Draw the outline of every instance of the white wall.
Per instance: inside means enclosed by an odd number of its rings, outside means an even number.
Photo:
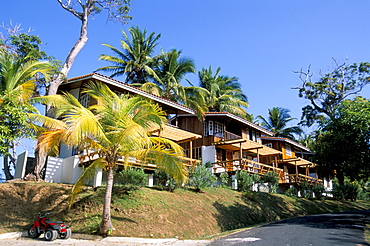
[[[45,181],[48,182],[61,183],[62,173],[63,158],[52,157],[48,157],[47,159],[47,163],[45,173]]]
[[[216,162],[216,148],[213,144],[212,146],[202,146],[202,162],[204,163],[209,162],[213,163]]]
[[[25,174],[26,165],[27,163],[28,151],[26,151],[18,155],[16,165],[15,173],[14,178],[16,179],[20,179],[24,178]]]

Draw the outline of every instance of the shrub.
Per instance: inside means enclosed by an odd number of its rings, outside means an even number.
[[[270,193],[276,193],[277,187],[278,187],[279,179],[278,174],[275,172],[269,172],[262,176],[261,180],[264,182],[267,182],[268,189]]]
[[[245,171],[237,171],[236,174],[236,178],[238,182],[238,191],[244,192],[251,191],[254,180],[254,177],[249,173]]]
[[[298,197],[298,189],[296,187],[292,186],[285,192],[285,195],[292,197]]]
[[[129,167],[129,168],[123,170],[116,174],[115,179],[116,184],[120,184],[127,190],[133,190],[138,189],[146,185],[147,177],[147,176],[142,169],[134,168]]]
[[[324,197],[323,194],[324,192],[325,194],[325,187],[321,184],[317,184],[312,186],[312,190],[315,196],[315,198],[320,200]]]
[[[360,196],[363,191],[361,187],[357,181],[349,182],[350,181],[345,181],[343,185],[341,185],[336,181],[335,180],[333,187],[333,197],[338,200],[342,200],[343,199],[347,200],[356,201]]]
[[[201,192],[203,188],[207,187],[211,187],[216,181],[216,177],[212,174],[206,166],[200,165],[195,167],[192,173],[190,173],[189,178],[190,176],[189,185],[195,187],[195,189],[197,192]]]
[[[221,183],[220,186],[223,187],[227,187],[228,185],[229,177],[228,173],[224,172],[225,173],[221,173],[220,176]]]
[[[312,197],[312,193],[310,192],[312,189],[311,185],[308,184],[306,180],[302,182],[301,182],[298,187],[299,191],[301,192],[301,196],[305,198],[310,198]]]
[[[154,178],[157,180],[157,184],[158,188],[162,190],[166,190],[172,192],[177,188],[177,185],[174,179],[172,178],[166,173],[164,171],[156,170],[154,174]]]

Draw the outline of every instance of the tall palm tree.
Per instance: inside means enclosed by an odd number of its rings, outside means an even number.
[[[52,66],[47,62],[36,61],[32,59],[32,54],[25,56],[20,56],[6,49],[0,47],[0,121],[0,134],[2,138],[0,140],[0,152],[4,158],[4,171],[7,179],[13,179],[10,170],[11,163],[15,166],[17,157],[16,146],[20,139],[27,137],[33,137],[35,133],[30,121],[28,119],[28,113],[33,112],[38,112],[36,108],[32,105],[30,100],[35,92],[37,78],[43,77],[46,79],[50,78],[52,71]],[[12,149],[12,154],[8,153]]]
[[[242,92],[241,87],[236,77],[231,77],[227,76],[219,75],[220,69],[219,67],[213,75],[212,70],[210,66],[208,69],[204,68],[198,73],[200,81],[200,87],[207,89],[205,97],[206,104],[208,107],[208,111],[213,112],[217,111],[228,112],[235,114],[244,118],[247,118],[247,113],[244,109],[249,106],[246,96]]]
[[[180,58],[181,52],[175,49],[171,49],[169,53],[162,52],[156,59],[156,67],[155,71],[158,76],[160,80],[157,82],[160,87],[161,91],[161,96],[168,99],[178,102],[182,98],[184,98],[184,91],[181,82],[184,78],[184,77],[190,73],[195,73],[195,67],[194,62],[192,59],[185,57]]]
[[[297,119],[291,117],[288,109],[283,108],[279,107],[275,107],[273,108],[268,110],[269,114],[268,118],[266,120],[263,116],[259,116],[257,117],[263,121],[261,123],[263,127],[264,127],[272,132],[273,132],[273,136],[278,137],[283,137],[291,139],[295,139],[295,138],[294,134],[298,134],[298,135],[302,133],[302,129],[298,126],[294,126],[290,127],[287,126],[287,123],[295,119]]]
[[[161,127],[166,120],[164,112],[156,105],[139,97],[129,97],[125,95],[118,96],[105,85],[100,83],[89,83],[84,92],[97,100],[97,105],[85,108],[70,94],[52,96],[41,98],[46,102],[50,102],[55,108],[55,117],[60,120],[47,119],[45,123],[51,128],[40,137],[38,148],[44,152],[54,149],[63,143],[70,147],[78,147],[82,150],[95,152],[98,156],[84,172],[72,189],[71,203],[86,179],[91,178],[96,167],[100,167],[107,172],[107,182],[105,194],[100,234],[106,234],[112,226],[110,208],[114,171],[119,159],[123,159],[128,166],[129,157],[134,157],[157,165],[158,168],[163,170],[178,180],[179,184],[183,184],[186,179],[186,173],[180,158],[183,154],[181,147],[172,141],[158,137],[150,137],[149,132],[155,127]]]
[[[96,71],[105,71],[111,73],[110,77],[114,77],[126,75],[126,82],[140,85],[145,83],[149,77],[160,80],[153,69],[154,62],[152,56],[155,48],[161,35],[157,35],[153,32],[147,36],[147,32],[144,28],[143,32],[138,26],[129,28],[131,39],[122,29],[123,38],[121,41],[121,50],[105,43],[103,45],[111,49],[114,55],[101,55],[98,59],[111,62],[113,65],[100,68]]]

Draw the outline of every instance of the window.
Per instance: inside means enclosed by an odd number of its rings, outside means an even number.
[[[286,145],[285,148],[287,157],[288,156],[292,156],[291,146],[290,145]]]
[[[215,121],[214,124],[214,134],[218,137],[223,138],[224,136],[224,125],[222,123]]]
[[[193,148],[192,151],[192,159],[202,160],[201,159],[202,156],[201,147],[195,147],[197,148]],[[184,150],[184,155],[189,158],[190,158],[190,154],[189,151],[190,153],[189,149],[185,149],[187,150]]]
[[[208,124],[208,129],[209,131],[208,133],[211,137],[214,133],[213,124],[213,121],[209,121]]]
[[[204,122],[204,136],[208,136],[208,122]]]
[[[270,148],[272,148],[272,143],[267,143],[265,144],[264,145]]]
[[[86,108],[90,106],[90,97],[89,95],[85,93],[85,94],[80,95],[79,102],[80,102],[82,106],[86,107]]]

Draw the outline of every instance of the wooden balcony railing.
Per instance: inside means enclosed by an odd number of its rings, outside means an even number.
[[[279,179],[279,183],[284,184],[298,184],[305,181],[309,184],[323,184],[323,180],[304,175],[300,174],[291,174],[285,173],[283,169],[260,163],[251,160],[245,159],[237,159],[235,160],[222,161],[213,163],[213,169],[214,173],[227,172],[233,171],[242,170],[252,173],[261,175],[262,176],[268,172],[277,172]]]
[[[287,175],[286,176],[286,183],[297,184],[301,183],[305,181],[310,185],[312,185],[323,184],[323,180],[311,177],[306,175],[300,174],[289,174]]]
[[[224,132],[215,132],[214,135],[215,137],[220,139],[220,141],[233,140],[237,139],[241,139],[242,137],[238,135],[227,131],[222,131]]]
[[[213,167],[214,173],[225,172],[241,170],[248,171],[248,172],[263,175],[268,172],[272,172],[272,171],[277,173],[279,178],[283,180],[284,174],[284,173],[283,169],[277,168],[270,165],[259,163],[251,160],[245,159],[233,159],[235,160],[223,161],[213,163]]]
[[[139,168],[150,170],[154,170],[158,167],[154,164],[151,164],[150,161],[143,162],[142,160],[134,158],[129,158],[128,163],[129,166]],[[181,157],[181,159],[186,170],[191,171],[198,164],[202,162],[199,160],[189,158],[185,157]],[[79,156],[80,160],[80,163],[91,161],[98,158],[97,154],[96,156],[89,154],[91,155],[87,155]],[[124,159],[119,159],[117,164],[120,165],[124,165]]]

